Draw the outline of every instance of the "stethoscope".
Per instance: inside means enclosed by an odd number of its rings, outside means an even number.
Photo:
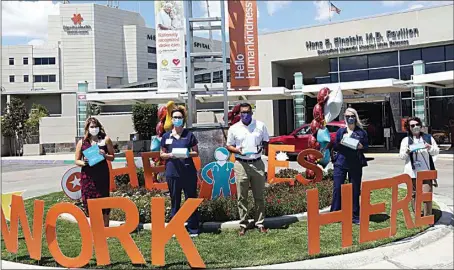
[[[213,168],[214,170],[215,168],[219,173],[220,169],[219,167],[220,167],[217,162],[216,163]],[[225,169],[227,171],[231,170],[230,169],[228,165],[228,163],[226,160],[226,165],[227,165]]]

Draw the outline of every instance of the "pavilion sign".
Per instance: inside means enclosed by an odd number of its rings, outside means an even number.
[[[87,200],[90,216],[88,221],[83,211],[71,203],[58,203],[50,206],[44,219],[45,202],[41,200],[34,200],[32,217],[26,214],[24,202],[21,196],[12,195],[10,223],[7,223],[2,207],[1,216],[1,232],[6,251],[18,254],[18,229],[20,223],[30,258],[38,261],[42,258],[43,228],[44,224],[46,241],[49,252],[57,263],[66,268],[80,268],[88,264],[92,257],[94,248],[97,265],[102,266],[111,264],[107,238],[117,238],[133,264],[147,264],[131,235],[137,228],[139,221],[139,212],[133,201],[123,197],[112,197]],[[409,208],[412,197],[412,179],[406,173],[392,178],[362,182],[359,243],[363,243],[391,237],[397,234],[397,213],[402,210],[407,229],[434,224],[434,215],[422,217],[417,214],[413,222]],[[205,264],[184,225],[187,220],[202,202],[202,198],[188,199],[169,223],[165,225],[165,198],[155,196],[151,201],[152,224],[151,249],[151,263],[156,266],[165,266],[165,247],[174,234],[192,268],[206,268]],[[322,225],[338,222],[342,222],[342,248],[352,247],[352,184],[344,184],[341,189],[342,197],[342,210],[328,213],[319,213],[319,198],[317,188],[306,190],[307,204],[308,254],[313,255],[320,253],[320,229]],[[300,174],[295,179],[275,178],[275,167],[288,167],[288,161],[279,161],[275,159],[277,151],[294,151],[294,145],[269,145],[269,181],[273,183],[297,181],[305,185],[323,180],[323,172],[321,168],[304,160],[309,155],[313,155],[317,158],[322,158],[322,153],[313,149],[304,150],[298,156],[298,162],[302,167],[315,171],[315,180],[309,180]],[[82,242],[73,244],[81,247],[78,257],[66,257],[59,248],[57,233],[57,220],[60,215],[65,213],[72,215],[77,220]],[[372,214],[385,212],[385,202],[371,204],[370,195],[374,189],[392,188],[390,227],[369,231],[369,219]],[[416,188],[416,214],[421,212],[422,202],[432,201],[432,193],[423,192],[422,184],[425,179],[437,179],[437,171],[426,171],[417,173]],[[118,227],[104,227],[102,209],[119,209],[125,213],[125,223]],[[131,179],[132,174],[136,174],[132,153],[128,153],[126,168],[115,169],[115,174],[130,174],[131,186],[138,186],[137,176]],[[399,184],[407,184],[407,193],[404,199],[398,199]],[[144,164],[144,169],[151,166],[149,161]],[[28,219],[33,220],[33,228],[29,224]]]
[[[404,46],[410,46],[410,40],[419,37],[419,32],[418,28],[402,28],[398,30],[388,30],[384,32],[368,32],[363,36],[359,35],[344,37],[327,38],[323,41],[307,41],[305,45],[308,51],[317,51],[318,55],[328,55],[349,53],[373,50]]]

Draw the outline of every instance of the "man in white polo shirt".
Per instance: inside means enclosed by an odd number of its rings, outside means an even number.
[[[234,169],[236,181],[238,201],[238,206],[240,218],[240,236],[244,235],[249,225],[248,218],[248,194],[249,186],[251,186],[254,199],[254,204],[255,214],[254,219],[255,225],[261,232],[266,233],[267,231],[263,224],[265,213],[264,199],[265,177],[265,166],[261,158],[262,151],[269,141],[269,137],[268,132],[263,122],[252,119],[252,109],[251,105],[247,103],[240,104],[240,111],[241,121],[231,126],[228,132],[227,143],[227,147],[230,152],[234,153],[236,159]]]

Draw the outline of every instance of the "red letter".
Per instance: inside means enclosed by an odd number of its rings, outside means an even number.
[[[338,222],[338,221],[342,222],[342,247],[347,247],[352,245],[352,184],[345,184],[341,186],[342,200],[342,210],[329,213],[321,214],[319,212],[319,204],[318,189],[311,189],[306,191],[307,195],[307,210],[308,238],[309,255],[312,255],[320,253],[320,226],[323,225]]]
[[[305,160],[306,156],[313,155],[314,155],[316,159],[318,159],[323,158],[323,154],[320,152],[314,149],[306,149],[299,153],[298,157],[297,158],[298,163],[303,167],[310,170],[314,171],[315,175],[315,179],[312,181],[308,180],[300,174],[298,174],[296,178],[300,183],[304,184],[308,184],[312,182],[317,183],[315,182],[320,182],[323,178],[323,173],[322,169],[315,164],[310,163]]]
[[[49,251],[55,260],[57,262],[61,265],[68,268],[77,268],[82,267],[89,263],[92,256],[92,242],[93,242],[89,224],[82,210],[70,203],[60,203],[51,207],[47,213],[46,222],[46,237]],[[57,220],[59,215],[65,213],[70,214],[76,218],[80,231],[82,244],[79,256],[72,258],[65,256],[60,249],[57,241],[56,226]]]
[[[292,145],[276,145],[270,144],[268,147],[268,181],[271,185],[271,183],[290,182],[291,184],[295,183],[293,178],[275,178],[275,171],[276,167],[287,168],[288,168],[289,164],[289,161],[279,161],[275,159],[276,157],[276,152],[278,151],[293,152],[296,146]]]
[[[184,225],[186,221],[203,201],[203,199],[188,199],[179,210],[169,223],[165,227],[165,202],[164,198],[152,198],[152,244],[152,265],[165,266],[165,244],[175,235],[189,263],[192,268],[204,268],[206,267],[187,231]]]
[[[416,186],[416,203],[415,216],[415,225],[419,227],[421,226],[434,224],[434,217],[433,215],[422,217],[420,215],[422,202],[432,202],[432,192],[422,192],[423,180],[430,180],[437,179],[437,171],[422,171],[417,173]]]
[[[414,224],[412,220],[409,208],[409,203],[411,203],[412,195],[412,182],[410,176],[407,174],[403,174],[393,178],[392,196],[391,209],[391,236],[395,235],[397,231],[397,214],[399,209],[401,209],[403,213],[405,222],[407,229],[414,228]],[[398,193],[399,187],[398,187],[401,183],[405,183],[407,186],[407,193],[405,198],[399,201],[398,198]]]
[[[95,247],[95,252],[98,265],[106,265],[110,264],[110,257],[107,242],[107,238],[110,237],[117,238],[120,242],[131,260],[133,264],[144,264],[146,263],[141,253],[130,234],[132,231],[136,230],[139,222],[139,214],[136,206],[131,200],[121,197],[116,197],[112,198],[88,199],[88,205]],[[118,227],[104,227],[102,212],[102,209],[106,209],[108,208],[118,208],[124,211],[126,215],[125,223]]]
[[[116,189],[115,178],[115,176],[127,174],[129,175],[130,183],[131,187],[138,187],[139,185],[138,180],[135,163],[134,160],[134,155],[132,150],[127,150],[126,152],[125,150],[126,161],[126,165],[125,167],[113,169],[112,166],[111,161],[108,161],[109,168],[110,172],[110,190],[113,191]]]
[[[9,231],[2,208],[1,213],[1,230],[7,251],[16,254],[18,250],[18,224],[21,223],[22,229],[29,254],[32,259],[41,260],[42,236],[43,215],[44,209],[44,201],[40,200],[35,200],[34,203],[33,228],[33,233],[31,232],[25,211],[23,199],[22,196],[12,195],[10,229]]]

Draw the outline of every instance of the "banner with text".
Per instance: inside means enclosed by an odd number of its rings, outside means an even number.
[[[259,86],[259,69],[258,46],[257,13],[257,5],[256,1],[228,1],[229,23],[230,51],[231,88],[246,88],[254,86]]]
[[[185,23],[183,1],[155,1],[156,42],[157,60],[157,71],[158,91],[169,92],[186,92],[185,50]]]

